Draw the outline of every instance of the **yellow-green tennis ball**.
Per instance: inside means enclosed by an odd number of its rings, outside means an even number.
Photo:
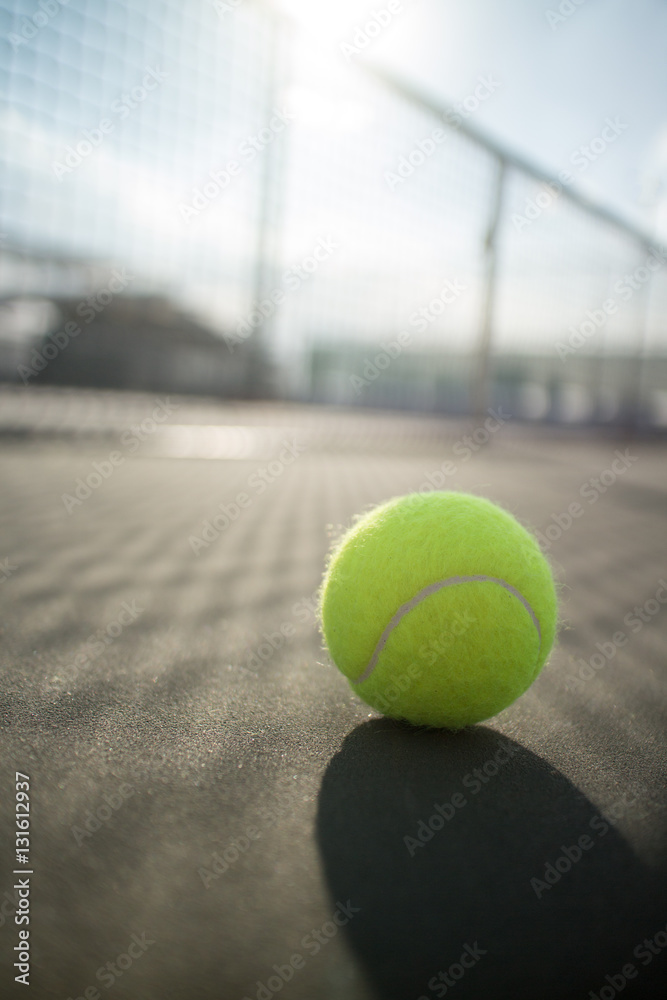
[[[368,512],[349,530],[331,556],[321,589],[320,614],[322,631],[332,659],[361,698],[386,715],[416,724],[458,729],[495,715],[518,698],[533,683],[552,649],[557,623],[557,600],[551,570],[534,537],[506,511],[483,498],[456,492],[427,492],[395,498]]]

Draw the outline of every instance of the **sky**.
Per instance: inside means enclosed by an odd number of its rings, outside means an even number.
[[[624,126],[613,143],[576,177],[578,188],[653,233],[667,234],[667,58],[667,2],[660,0],[464,0],[403,0],[393,14],[385,0],[362,4],[357,0],[339,0],[335,5],[316,0],[278,0],[281,6],[309,26],[310,30],[336,44],[354,43],[356,31],[365,28],[376,12],[385,11],[393,15],[382,32],[361,50],[358,57],[388,68],[442,101],[456,103],[473,92],[479,77],[491,76],[500,84],[491,99],[481,104],[471,123],[552,174],[571,165],[571,156],[599,136],[608,118]]]

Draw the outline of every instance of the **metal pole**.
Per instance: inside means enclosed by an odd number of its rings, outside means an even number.
[[[252,285],[252,301],[255,308],[272,288],[275,278],[275,261],[278,240],[277,236],[280,180],[280,148],[285,138],[281,135],[263,150],[260,175],[254,275]],[[249,344],[247,393],[252,397],[260,397],[270,394],[270,363],[267,353],[267,331],[273,323],[274,316],[262,319],[254,330]],[[265,93],[265,119],[269,121],[278,101],[281,38],[284,27],[282,19],[273,11],[262,8],[269,24],[267,62],[267,77]]]
[[[636,314],[637,332],[635,356],[631,359],[627,402],[626,423],[627,431],[631,436],[640,431],[645,358],[651,288],[655,275],[653,274],[650,280],[636,292]],[[645,266],[645,255],[640,263]]]
[[[483,418],[490,404],[490,355],[493,336],[497,267],[497,238],[503,203],[505,172],[505,160],[499,157],[497,168],[496,182],[494,190],[487,232],[484,245],[485,255],[485,278],[484,282],[481,324],[472,390],[472,398],[474,413],[478,421]]]

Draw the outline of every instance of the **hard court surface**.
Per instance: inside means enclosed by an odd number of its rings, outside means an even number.
[[[526,428],[509,419],[486,436],[475,424],[388,414],[181,400],[155,423],[153,397],[43,390],[33,396],[8,391],[0,405],[1,798],[0,997],[255,1000],[415,1000],[419,997],[564,1000],[621,992],[626,1000],[665,997],[667,967],[667,751],[667,561],[665,444],[570,430]],[[379,501],[436,482],[445,461],[456,467],[445,486],[490,497],[544,536],[559,584],[562,622],[557,650],[530,692],[498,717],[457,734],[414,729],[368,710],[329,662],[316,629],[313,601],[329,546],[354,515]],[[14,986],[14,771],[29,774],[31,805],[31,986]],[[122,457],[79,504],[64,502],[113,452]],[[447,821],[432,820],[458,792],[466,801]],[[433,834],[418,849],[405,846],[421,830]]]

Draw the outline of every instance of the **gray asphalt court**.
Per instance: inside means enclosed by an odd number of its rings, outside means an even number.
[[[10,390],[0,404],[0,629],[1,807],[0,997],[160,1000],[415,1000],[433,997],[560,1000],[664,997],[667,978],[667,641],[666,442],[568,428],[528,427],[502,412],[476,423],[388,413],[246,403],[237,405],[108,393]],[[315,598],[329,549],[355,515],[394,495],[436,486],[490,497],[538,533],[558,580],[561,622],[557,647],[532,689],[499,716],[457,733],[417,728],[381,717],[357,698],[327,657],[316,625]],[[29,928],[29,985],[15,982],[19,933]]]

